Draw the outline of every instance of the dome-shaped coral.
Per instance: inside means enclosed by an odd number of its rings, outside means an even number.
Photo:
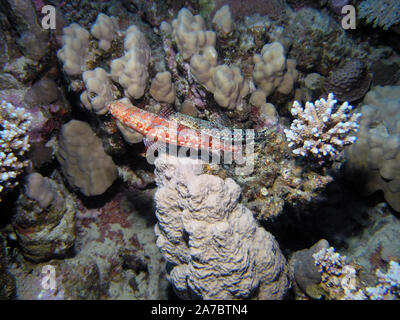
[[[371,75],[363,62],[357,59],[354,59],[344,64],[341,68],[334,70],[325,81],[324,86],[327,93],[333,92],[339,101],[346,101],[350,102],[361,99],[367,92],[370,86],[372,78]]]

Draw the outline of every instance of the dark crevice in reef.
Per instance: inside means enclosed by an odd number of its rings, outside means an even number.
[[[261,223],[268,231],[272,233],[278,242],[282,251],[287,255],[294,251],[310,247],[322,238],[326,239],[330,244],[336,248],[346,248],[346,238],[360,234],[371,223],[367,210],[380,202],[384,201],[383,195],[380,191],[367,198],[362,196],[361,190],[354,188],[353,181],[359,181],[363,175],[360,173],[355,173],[351,176],[347,175],[345,180],[342,175],[337,175],[332,183],[328,184],[323,192],[323,196],[321,200],[315,200],[306,205],[302,205],[298,207],[294,207],[286,205],[282,213],[275,219]]]

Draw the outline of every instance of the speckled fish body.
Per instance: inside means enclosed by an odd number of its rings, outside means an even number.
[[[127,103],[119,101],[115,101],[108,106],[110,113],[118,120],[128,127],[140,133],[150,140],[155,140],[190,148],[220,151],[238,152],[241,146],[231,143],[226,143],[226,140],[233,138],[231,132],[227,127],[224,131],[219,128],[213,128],[207,125],[200,120],[187,116],[179,115],[175,114],[167,119],[161,116],[151,113]]]
[[[268,139],[268,136],[277,129],[276,127],[260,129],[255,131],[251,129],[233,129],[222,125],[217,123],[211,122],[196,118],[177,112],[168,118],[177,122],[195,130],[200,130],[205,133],[215,138],[223,140],[234,140],[240,143],[247,143],[256,142]],[[248,135],[249,132],[253,133],[253,135]]]

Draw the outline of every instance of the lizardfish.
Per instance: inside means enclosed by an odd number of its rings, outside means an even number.
[[[117,100],[108,105],[108,109],[113,116],[124,125],[140,133],[147,139],[151,141],[160,141],[169,144],[174,144],[184,147],[198,149],[205,149],[215,151],[227,151],[235,153],[241,150],[241,144],[250,137],[249,133],[253,130],[233,129],[219,125],[217,126],[207,121],[181,114],[176,112],[166,116],[155,114],[139,108],[126,101]],[[265,135],[266,131],[262,130],[256,132],[254,136],[256,140]]]

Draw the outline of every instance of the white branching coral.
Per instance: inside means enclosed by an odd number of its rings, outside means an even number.
[[[335,112],[335,105],[337,101],[334,97],[333,93],[330,93],[327,100],[322,98],[314,103],[307,102],[304,109],[302,107],[299,102],[295,101],[291,110],[292,115],[296,118],[291,125],[290,129],[284,130],[289,143],[289,147],[295,147],[293,153],[297,155],[306,156],[320,160],[328,158],[336,158],[340,153],[345,145],[353,144],[356,140],[356,136],[348,135],[352,132],[357,132],[359,127],[357,121],[361,115],[360,113],[349,113],[353,108],[345,101]]]
[[[379,270],[376,271],[376,275],[378,279],[378,285],[375,287],[370,287],[366,288],[367,294],[371,300],[396,300],[400,298],[400,264],[391,260],[389,269],[386,274]]]
[[[357,270],[350,264],[346,264],[346,256],[339,255],[332,246],[328,248],[323,248],[312,256],[318,269],[321,274],[321,285],[324,290],[329,293],[330,298],[345,300],[363,300],[367,298],[360,286],[357,276]]]
[[[331,298],[345,300],[396,300],[400,298],[400,264],[394,261],[390,261],[388,270],[385,274],[380,270],[376,270],[377,284],[375,287],[364,287],[358,278],[356,269],[350,264],[346,264],[346,257],[339,254],[333,247],[322,249],[313,255],[314,260],[319,272],[321,273],[321,285],[329,294]]]
[[[340,275],[342,269],[345,264],[346,258],[345,256],[341,256],[333,247],[324,248],[312,255],[318,268],[319,272],[325,271],[331,274]]]
[[[31,116],[24,108],[16,107],[12,104],[5,101],[1,101],[0,122],[0,195],[5,192],[10,190],[18,184],[16,177],[22,172],[24,167],[28,166],[28,161],[23,159],[23,154],[30,149],[28,132],[31,120]]]

